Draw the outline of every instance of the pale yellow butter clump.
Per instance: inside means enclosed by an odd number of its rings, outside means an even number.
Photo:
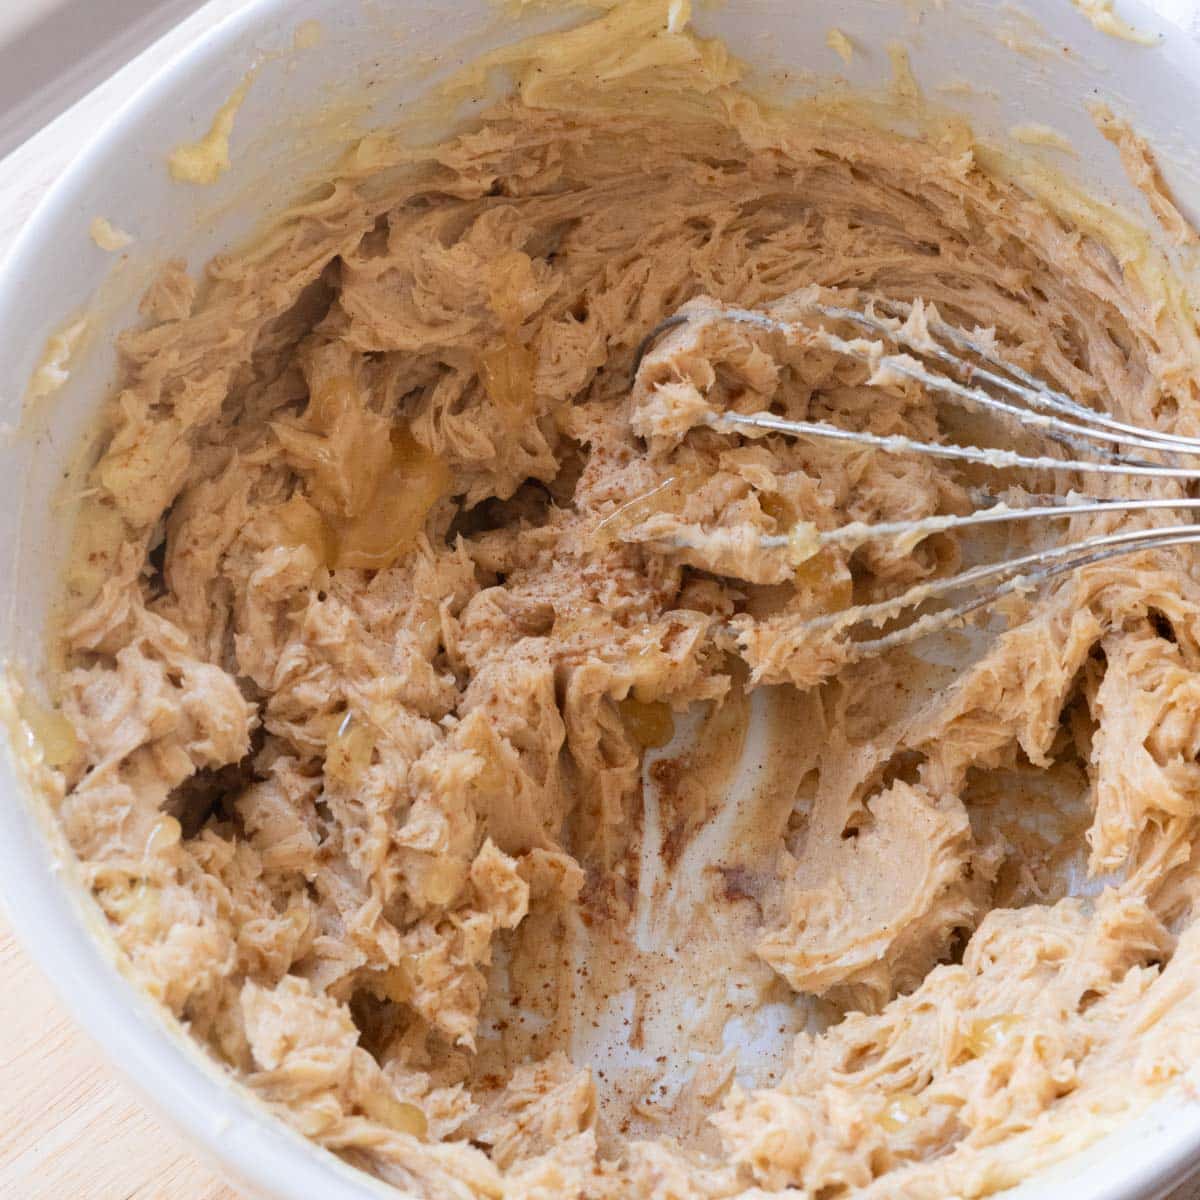
[[[844,32],[838,28],[831,26],[826,35],[826,45],[838,55],[847,66],[852,62],[854,48],[853,44]]]
[[[129,233],[115,225],[109,220],[102,216],[96,216],[91,223],[89,229],[89,234],[94,243],[101,249],[110,252],[115,252],[125,248],[134,242],[134,238]]]
[[[237,114],[245,100],[254,77],[252,70],[218,111],[207,133],[197,141],[180,145],[169,155],[168,164],[171,175],[176,181],[202,185],[211,185],[231,167],[230,142]]]

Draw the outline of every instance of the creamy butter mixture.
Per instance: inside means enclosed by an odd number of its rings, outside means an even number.
[[[984,168],[967,133],[948,125],[911,140],[829,114],[769,113],[740,91],[726,51],[681,29],[681,8],[640,3],[504,55],[520,87],[470,131],[426,152],[375,136],[253,249],[212,262],[201,285],[172,265],[144,301],[144,325],[122,338],[123,376],[81,521],[64,626],[61,714],[45,738],[64,779],[60,819],[136,978],[245,1083],[323,1146],[422,1197],[649,1197],[981,1195],[1008,1185],[1119,1123],[1183,1071],[1200,1050],[1200,927],[1193,926],[1200,805],[1200,579],[1186,549],[1107,562],[1012,603],[986,622],[868,662],[805,622],[1014,548],[1000,541],[866,542],[807,557],[759,547],[762,534],[964,512],[981,482],[1010,500],[1085,486],[1068,473],[968,472],[913,455],[713,429],[707,413],[763,411],[881,433],[1013,447],[1013,431],[953,416],[920,387],[801,340],[697,319],[664,335],[632,378],[636,347],[650,328],[689,301],[795,311],[805,298],[923,297],[1078,399],[1142,423],[1197,432],[1198,339],[1190,309],[1146,241],[1062,213]],[[1120,522],[1077,515],[1038,537],[1081,536]],[[1114,482],[1110,492],[1175,495],[1172,482]]]

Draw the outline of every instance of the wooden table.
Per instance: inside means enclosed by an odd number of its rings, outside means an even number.
[[[239,1200],[239,1196],[188,1150],[180,1138],[151,1115],[106,1062],[101,1053],[63,1011],[52,990],[5,927],[0,927],[0,1095],[0,1195],[9,1200]]]
[[[0,1196],[7,1200],[245,1200],[191,1153],[178,1135],[149,1114],[85,1034],[75,1026],[0,918],[0,1149]],[[0,165],[0,254],[5,249],[39,198],[101,120],[154,70],[209,24],[237,8],[244,0],[211,0],[208,5]],[[1200,1181],[1181,1188],[1171,1200],[1200,1200]],[[1179,9],[1194,0],[1164,0],[1162,7]],[[0,0],[7,12],[28,0]]]

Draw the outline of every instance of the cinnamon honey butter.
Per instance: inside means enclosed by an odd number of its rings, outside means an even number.
[[[321,1147],[424,1200],[981,1196],[1014,1184],[1129,1118],[1179,1077],[1200,1051],[1197,839],[1200,835],[1200,580],[1190,548],[1153,550],[1068,573],[955,631],[862,660],[810,621],[1018,549],[953,533],[829,546],[801,561],[763,536],[965,513],[983,484],[1010,503],[1084,487],[1069,471],[974,471],[917,455],[720,426],[706,414],[759,412],[925,442],[961,437],[938,398],[908,377],[871,381],[865,364],[748,326],[696,321],[673,328],[634,368],[639,343],[667,315],[725,304],[785,312],[798,294],[852,307],[868,296],[924,301],[1057,389],[1128,422],[1196,435],[1200,349],[1188,294],[1147,233],[1023,185],[952,122],[905,136],[839,107],[774,107],[750,94],[726,48],[691,32],[685,5],[638,0],[491,56],[515,87],[463,131],[425,149],[376,133],[253,245],[212,261],[199,279],[168,263],[120,344],[121,372],[83,504],[62,606],[55,714],[42,722],[64,831],[132,974],[230,1072]],[[1021,551],[1169,514],[1088,514],[1023,531]],[[1178,480],[1106,480],[1112,497],[1183,496]],[[975,424],[969,440],[1010,449],[1014,434]],[[1139,163],[1149,156],[1108,114],[1113,139]],[[1034,431],[1017,448],[1061,454]]]

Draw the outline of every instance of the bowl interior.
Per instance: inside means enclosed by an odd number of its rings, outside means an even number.
[[[99,406],[115,378],[114,334],[137,321],[137,299],[164,260],[183,256],[194,270],[262,227],[356,136],[406,117],[417,99],[475,55],[525,35],[579,22],[580,12],[561,6],[498,7],[484,0],[344,4],[341,0],[257,0],[213,29],[169,66],[102,129],[32,218],[0,275],[0,418],[11,430],[0,446],[0,552],[7,567],[0,614],[0,655],[37,687],[46,622],[66,553],[72,500]],[[1150,219],[1144,200],[1125,179],[1116,152],[1096,131],[1085,102],[1101,96],[1161,152],[1166,177],[1187,212],[1200,215],[1200,154],[1185,117],[1200,108],[1200,48],[1135,0],[1126,0],[1121,12],[1136,27],[1162,36],[1149,48],[1097,33],[1071,5],[1055,5],[1033,17],[1000,0],[881,5],[875,0],[842,0],[835,21],[856,48],[847,65],[825,45],[832,10],[820,0],[734,0],[696,11],[699,31],[720,36],[750,68],[752,86],[799,95],[830,89],[882,89],[891,75],[890,45],[906,46],[915,78],[931,101],[964,114],[982,137],[1002,142],[1015,125],[1046,124],[1069,139],[1075,158],[1042,146],[1020,152],[1085,181],[1098,197]],[[153,1099],[260,1196],[396,1196],[312,1149],[234,1088],[127,987],[89,928],[87,910],[53,872],[56,850],[18,762],[9,759],[0,772],[0,889],[14,925],[82,1020]],[[1018,1191],[1025,1200],[1059,1195],[1068,1178],[1074,1194],[1100,1198],[1159,1194],[1200,1152],[1200,1108],[1171,1098],[1109,1139]],[[253,68],[255,74],[232,134],[233,169],[210,188],[176,184],[164,165],[171,148],[205,133],[214,114]],[[66,384],[54,395],[26,403],[26,386],[50,335],[84,315],[88,320]],[[137,237],[119,256],[98,249],[87,230],[102,215]],[[445,112],[413,134],[430,137],[453,118]]]

